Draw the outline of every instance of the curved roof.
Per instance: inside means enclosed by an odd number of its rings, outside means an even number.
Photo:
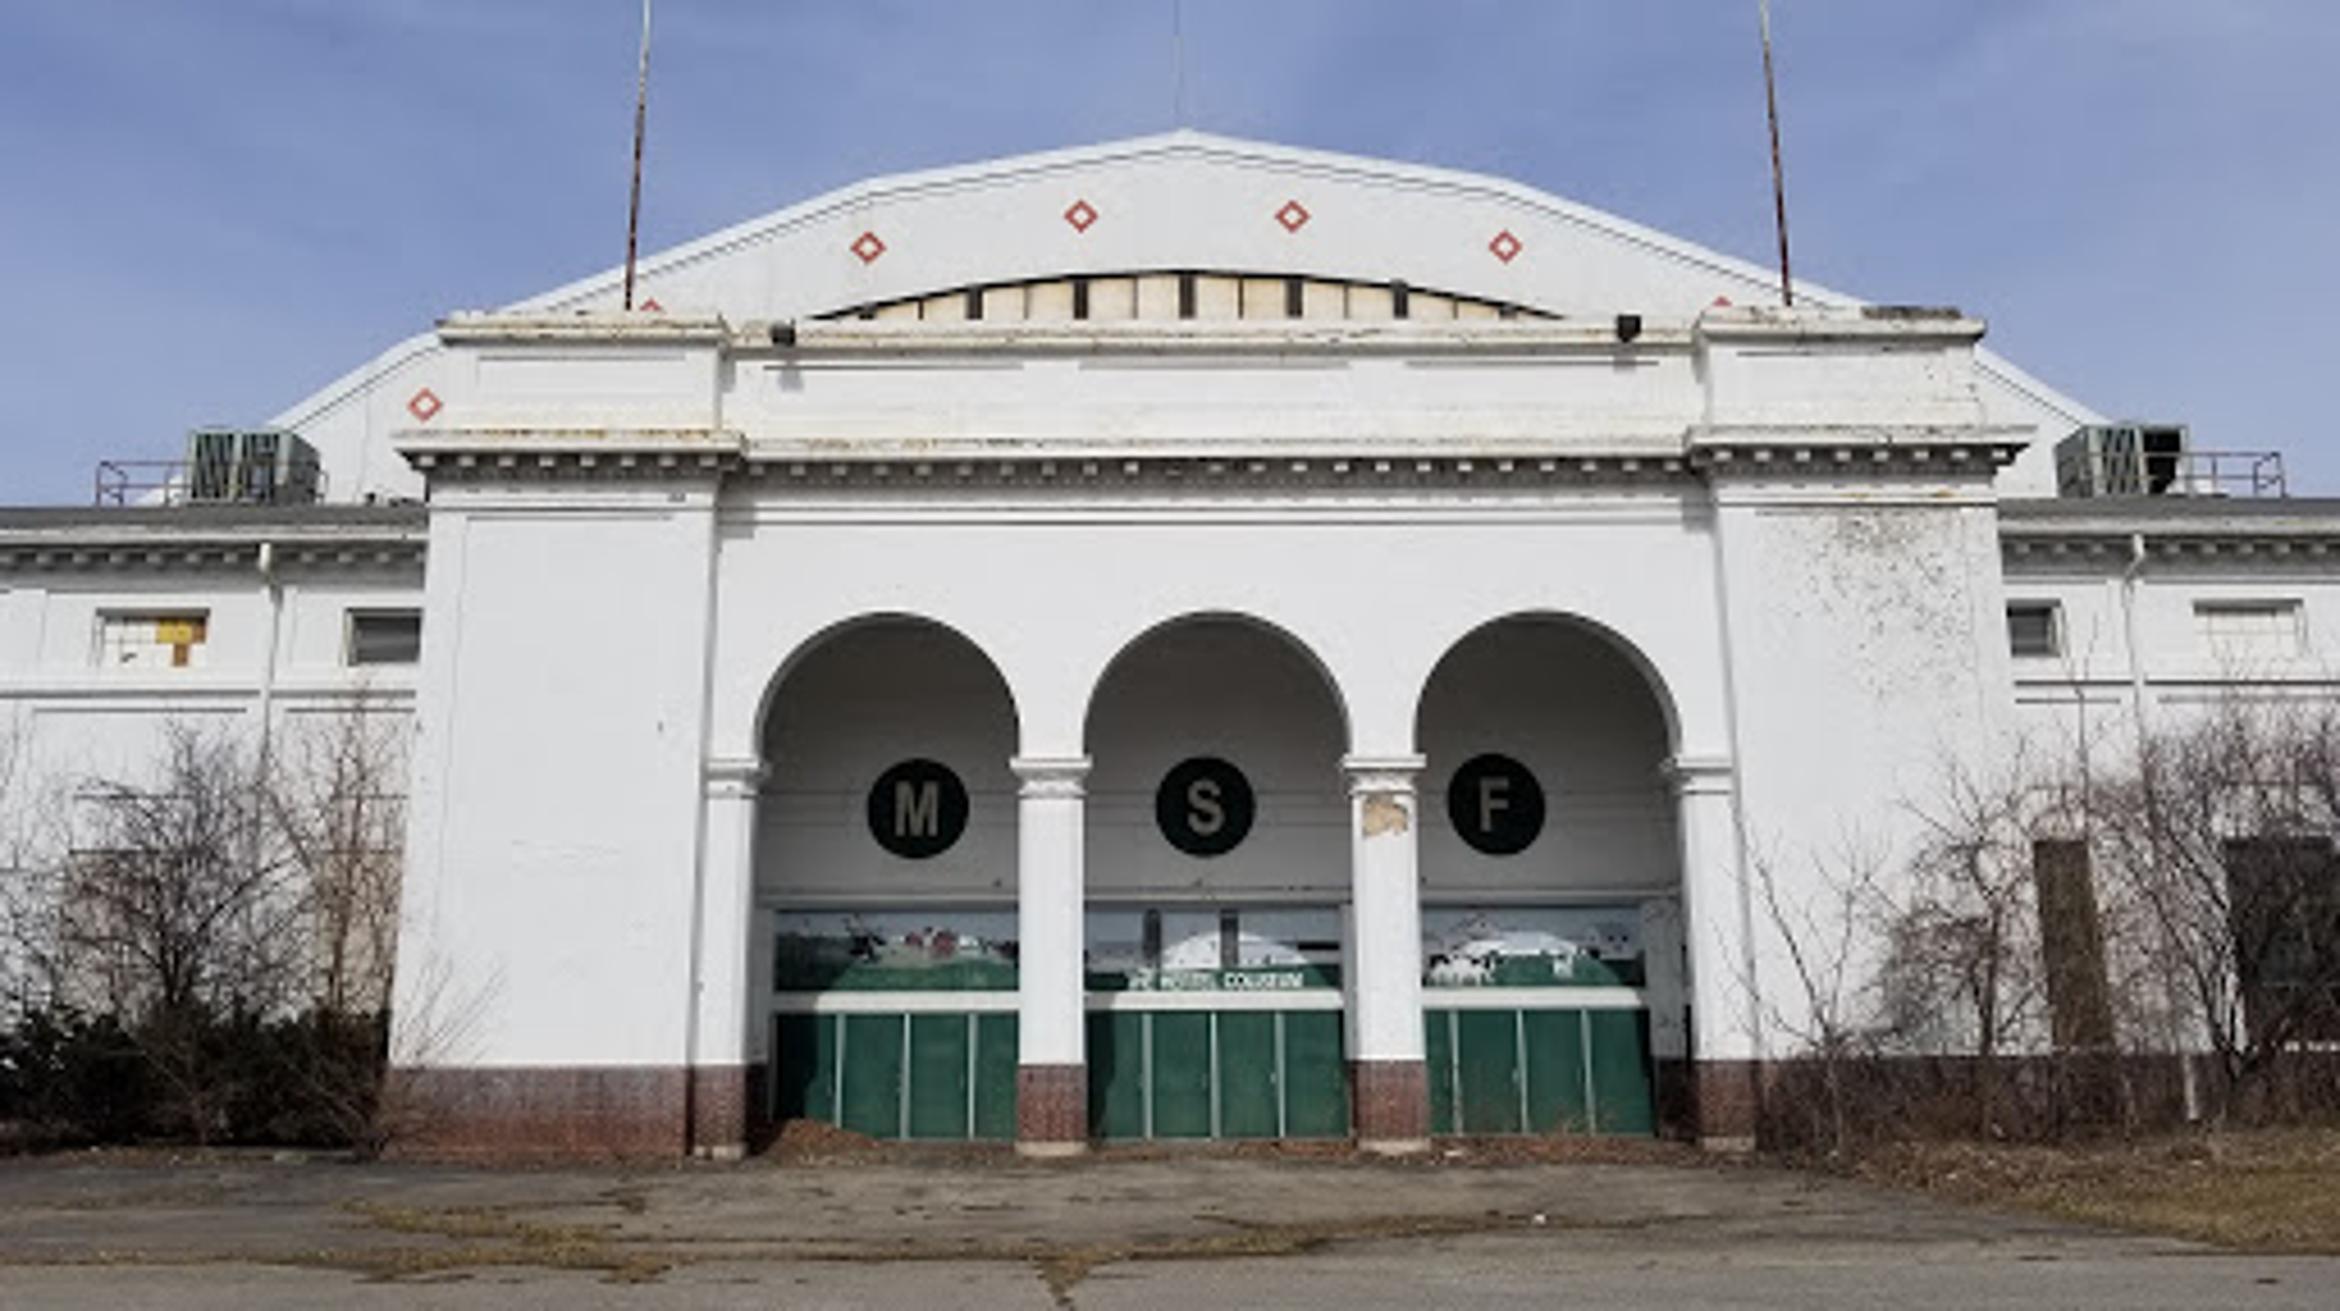
[[[1481,175],[1183,132],[871,179],[652,255],[639,264],[637,301],[676,313],[718,313],[732,320],[811,318],[968,287],[1076,275],[1181,270],[1290,275],[1356,282],[1395,282],[1566,317],[1639,313],[1659,319],[1689,318],[1718,299],[1768,300],[1777,281],[1772,271],[1511,181]],[[276,422],[305,432],[325,453],[338,489],[411,491],[412,477],[387,449],[388,434],[407,425],[399,379],[439,350],[435,337],[414,337],[287,411]],[[2040,425],[2039,449],[2094,414],[1988,354],[1981,359],[1992,422]],[[538,312],[618,308],[623,270],[610,269],[504,308]],[[1815,305],[1855,305],[1858,300],[1806,282],[1798,292]]]

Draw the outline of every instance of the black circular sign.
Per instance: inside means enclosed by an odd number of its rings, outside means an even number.
[[[935,761],[921,758],[903,761],[882,772],[868,794],[866,813],[871,834],[882,848],[897,856],[913,860],[930,858],[951,848],[963,833],[969,816],[969,797],[960,779],[949,767]]]
[[[1456,770],[1448,787],[1447,802],[1450,823],[1469,846],[1487,855],[1508,856],[1524,851],[1540,834],[1545,818],[1545,799],[1540,785],[1532,772],[1516,760],[1500,754],[1488,753],[1473,757]]]
[[[1245,840],[1255,815],[1254,795],[1243,773],[1231,763],[1212,757],[1194,757],[1181,762],[1166,774],[1157,790],[1155,808],[1158,827],[1166,839],[1180,851],[1195,857],[1215,857],[1231,850]]]

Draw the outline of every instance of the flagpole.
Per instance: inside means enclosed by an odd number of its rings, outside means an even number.
[[[1784,306],[1792,307],[1794,303],[1790,267],[1787,216],[1784,198],[1784,180],[1773,62],[1769,0],[1759,0],[1763,68],[1768,120],[1782,299]]]
[[[646,102],[651,33],[651,0],[643,0],[632,150],[632,168],[623,291],[623,308],[629,312],[633,309],[642,182],[642,171],[646,117]]]

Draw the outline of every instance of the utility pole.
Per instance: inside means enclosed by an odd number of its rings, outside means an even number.
[[[1772,49],[1769,0],[1759,0],[1759,14],[1769,134],[1782,300],[1784,306],[1792,307],[1794,303],[1790,266],[1787,214],[1784,197],[1784,179]]]
[[[638,238],[646,115],[647,78],[649,65],[652,9],[651,0],[643,0],[639,52],[636,102],[633,127],[631,184],[624,273],[623,308],[628,311],[633,310]]]

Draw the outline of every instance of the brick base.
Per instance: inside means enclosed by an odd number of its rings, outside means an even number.
[[[440,1067],[393,1070],[385,1090],[388,1149],[398,1154],[498,1159],[625,1159],[670,1158],[685,1154],[692,1142],[692,1076],[680,1067]],[[711,1107],[745,1106],[745,1071],[737,1068],[701,1072]]]
[[[1072,1151],[1084,1146],[1088,1136],[1086,1066],[1076,1065],[1021,1065],[1017,1072],[1017,1137],[1019,1146],[1029,1149]]]
[[[1405,1151],[1426,1148],[1429,1135],[1429,1107],[1426,1063],[1418,1060],[1359,1060],[1350,1063],[1355,1133],[1360,1145]]]
[[[723,1159],[736,1159],[745,1156],[751,1142],[750,1108],[756,1104],[749,1066],[702,1066],[690,1070],[689,1147],[694,1155]]]
[[[1719,1150],[1749,1150],[1755,1145],[1760,1122],[1762,1065],[1757,1061],[1696,1061],[1690,1068],[1689,1088],[1696,1141]]]

